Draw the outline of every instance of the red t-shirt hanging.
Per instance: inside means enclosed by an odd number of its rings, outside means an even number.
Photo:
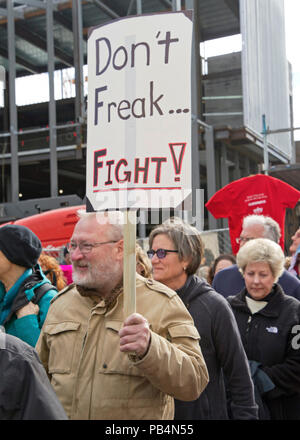
[[[220,190],[207,202],[205,206],[215,218],[227,217],[228,221],[232,250],[235,255],[239,251],[239,246],[236,242],[236,238],[239,237],[242,229],[242,221],[245,216],[254,214],[268,216],[278,222],[281,230],[280,246],[284,249],[284,232],[285,212],[286,208],[294,208],[300,197],[300,191],[286,183],[276,178],[267,175],[259,174],[253,176],[242,178],[230,183]]]

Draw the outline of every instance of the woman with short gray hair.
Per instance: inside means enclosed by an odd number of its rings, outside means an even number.
[[[298,335],[300,320],[300,301],[284,293],[277,281],[283,271],[285,258],[281,247],[275,242],[265,238],[257,238],[246,243],[240,249],[237,255],[237,264],[245,280],[245,287],[238,295],[227,297],[234,312],[248,359],[256,392],[256,400],[259,406],[259,418],[264,419],[293,419],[300,420],[300,348]]]
[[[184,402],[175,400],[175,419],[180,420],[229,419],[257,419],[257,407],[255,403],[253,386],[246,357],[233,314],[225,299],[214,291],[212,287],[203,279],[196,276],[195,274],[201,263],[204,251],[204,247],[199,230],[177,218],[173,218],[154,228],[149,237],[149,244],[148,257],[151,259],[154,279],[175,290],[189,311],[200,334],[200,345],[208,369],[210,381],[198,399],[192,402]],[[224,380],[224,375],[232,398],[232,405],[228,409]]]

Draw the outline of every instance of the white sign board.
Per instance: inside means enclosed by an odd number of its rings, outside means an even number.
[[[144,15],[124,18],[99,27],[92,28],[88,40],[88,124],[87,147],[87,198],[93,210],[98,211],[109,209],[170,208],[176,208],[191,192],[191,62],[192,24],[190,11],[149,15]]]

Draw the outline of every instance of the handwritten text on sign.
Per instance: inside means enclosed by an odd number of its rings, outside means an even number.
[[[126,18],[95,29],[90,34],[88,45],[89,74],[88,117],[87,184],[87,195],[95,209],[99,208],[99,192],[111,193],[111,198],[105,197],[105,203],[114,206],[101,206],[100,209],[126,207],[126,199],[118,200],[118,207],[113,194],[117,191],[156,191],[169,189],[181,191],[191,189],[191,139],[190,82],[191,20],[182,13],[170,13]],[[144,197],[144,203],[139,197],[138,206],[149,208],[149,198]],[[172,204],[181,202],[179,193],[173,198]]]

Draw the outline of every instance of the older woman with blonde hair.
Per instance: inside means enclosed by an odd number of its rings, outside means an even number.
[[[241,247],[237,255],[237,264],[245,280],[245,287],[238,295],[227,297],[235,315],[249,363],[256,391],[256,398],[260,408],[260,418],[276,420],[281,419],[300,419],[300,348],[299,341],[300,305],[300,301],[290,296],[286,295],[277,282],[284,269],[285,258],[282,249],[277,243],[265,238],[252,239]]]

